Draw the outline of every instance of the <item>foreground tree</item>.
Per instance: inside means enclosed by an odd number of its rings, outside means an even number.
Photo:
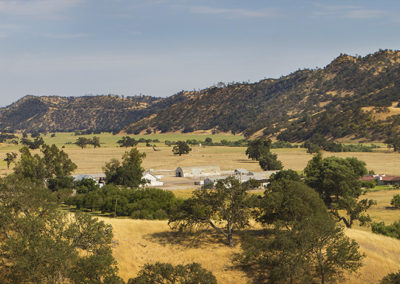
[[[17,153],[11,152],[10,153],[6,153],[6,158],[4,160],[7,164],[7,169],[9,169],[11,163],[12,163],[16,160],[17,156]]]
[[[262,235],[246,237],[242,243],[243,253],[239,258],[241,264],[255,276],[254,283],[313,283],[317,281],[321,283],[332,282],[341,279],[345,272],[354,272],[361,266],[362,255],[358,251],[358,245],[345,236],[342,229],[332,220],[324,204],[315,191],[300,182],[288,180],[281,180],[270,184],[261,203],[258,220],[272,229],[262,231]]]
[[[376,202],[366,199],[359,199],[363,192],[361,188],[361,183],[358,179],[367,173],[365,163],[355,158],[346,158],[330,157],[323,159],[321,154],[317,154],[308,164],[304,171],[305,175],[305,182],[311,187],[316,190],[324,201],[326,205],[337,219],[344,222],[346,226],[350,228],[353,224],[355,220],[359,220],[362,226],[371,220],[369,216],[366,212]],[[346,216],[340,215],[340,210],[345,210]]]
[[[122,163],[116,159],[112,159],[110,162],[105,164],[104,170],[106,177],[106,182],[109,183],[130,187],[138,187],[146,182],[143,178],[144,169],[141,165],[143,160],[147,155],[144,153],[140,153],[136,148],[132,148],[130,151],[125,153],[122,158]]]
[[[216,284],[217,282],[216,278],[212,273],[201,267],[201,264],[195,263],[184,265],[180,265],[174,266],[168,263],[160,263],[158,262],[154,264],[146,264],[139,272],[137,278],[132,278],[128,280],[128,284],[146,284],[153,283],[176,284]]]
[[[174,155],[178,155],[181,156],[183,154],[187,154],[192,150],[188,144],[184,141],[178,141],[174,147],[173,147],[172,151]]]
[[[219,234],[225,237],[230,247],[233,246],[233,236],[236,231],[249,226],[251,199],[247,192],[248,188],[240,183],[235,177],[229,177],[218,181],[215,187],[211,189],[199,189],[194,191],[193,197],[186,199],[169,220],[169,224],[173,229],[186,230],[190,230],[204,228],[213,228]]]
[[[111,244],[112,238],[111,226],[92,218],[88,215],[81,214],[71,215],[58,209],[49,191],[45,188],[28,180],[24,180],[14,176],[10,176],[0,181],[0,283],[107,283],[121,281],[116,275],[117,270],[116,263],[112,256]]]

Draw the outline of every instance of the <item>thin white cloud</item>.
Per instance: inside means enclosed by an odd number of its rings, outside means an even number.
[[[66,9],[74,7],[83,2],[83,0],[0,0],[0,14],[4,14],[20,16],[40,16],[57,13]]]
[[[88,34],[82,33],[73,33],[69,34],[48,34],[44,35],[45,37],[55,39],[71,39],[84,38],[89,36]]]
[[[198,14],[217,15],[222,16],[228,18],[257,18],[270,17],[274,16],[274,14],[272,10],[267,9],[257,10],[253,10],[238,8],[239,9],[223,8],[218,8],[206,6],[195,6],[190,8],[190,12]]]
[[[326,5],[319,3],[314,4],[318,8],[312,13],[316,16],[332,16],[345,18],[352,19],[369,19],[378,18],[383,16],[387,16],[389,14],[387,11],[376,9],[366,9],[362,7],[358,6],[348,5]]]

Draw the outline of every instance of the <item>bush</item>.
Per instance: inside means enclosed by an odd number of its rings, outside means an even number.
[[[398,273],[391,273],[386,276],[381,280],[380,284],[399,284],[400,282],[400,271],[396,272]]]
[[[209,271],[201,267],[201,264],[195,263],[184,265],[180,265],[174,266],[168,263],[160,263],[158,262],[154,264],[147,264],[145,265],[136,278],[132,278],[128,280],[128,284],[147,284],[154,283],[177,284],[216,284],[217,281],[214,275]]]
[[[388,225],[386,226],[384,222],[375,223],[377,222],[375,222],[371,224],[372,232],[395,238],[400,239],[400,222],[398,221],[390,225]]]
[[[391,201],[391,205],[396,208],[400,208],[400,195],[398,194],[396,195],[394,195]]]

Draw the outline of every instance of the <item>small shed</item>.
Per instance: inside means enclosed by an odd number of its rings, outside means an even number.
[[[144,185],[147,186],[163,186],[163,182],[161,181],[155,176],[149,173],[145,173],[143,176],[143,180],[144,179],[148,182]]]
[[[176,170],[176,177],[196,177],[207,176],[220,175],[221,171],[219,166],[193,166],[191,167],[178,167]]]

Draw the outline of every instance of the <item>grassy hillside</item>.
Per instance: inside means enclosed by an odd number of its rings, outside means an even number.
[[[256,133],[271,136],[277,136],[281,139],[291,141],[303,141],[315,135],[321,135],[328,138],[351,137],[377,141],[398,130],[400,121],[397,106],[400,96],[400,90],[396,82],[400,79],[400,51],[381,51],[365,57],[356,57],[341,55],[323,69],[300,70],[279,79],[269,79],[254,83],[234,83],[227,86],[214,87],[196,92],[185,92],[186,100],[172,105],[127,127],[127,131],[137,133],[149,128],[164,132],[171,131],[191,132],[196,130],[213,129],[224,131],[243,132],[248,135]],[[382,120],[381,112],[387,114]]]

